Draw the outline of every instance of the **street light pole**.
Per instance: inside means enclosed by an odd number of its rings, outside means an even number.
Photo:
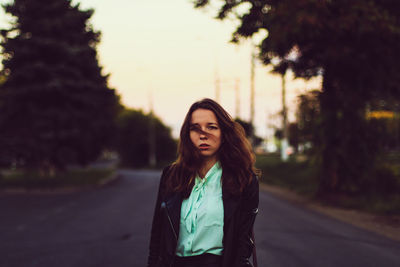
[[[216,98],[216,102],[220,103],[220,92],[221,94],[220,81],[218,71],[216,68],[215,75],[215,88]]]
[[[254,125],[255,113],[255,63],[256,57],[255,46],[253,43],[251,57],[251,62],[250,81],[250,124],[253,130],[251,132],[250,138],[250,142],[252,146],[254,145],[255,129]]]
[[[283,135],[281,145],[281,160],[283,161],[287,161],[288,159],[287,151],[288,145],[288,136],[287,117],[286,97],[286,87],[285,76],[286,72],[285,72],[281,74],[282,84],[282,125]]]
[[[150,119],[149,124],[149,137],[148,135],[149,141],[149,158],[148,160],[150,167],[155,167],[156,165],[156,145],[155,130],[155,126],[153,110],[153,99],[152,94],[150,91],[149,100],[150,110],[149,115]]]
[[[239,84],[239,80],[238,77],[235,81],[235,99],[236,97],[235,106],[236,104],[235,109],[235,114],[236,118],[240,118],[240,91]]]
[[[256,57],[254,45],[253,48],[251,56],[251,63],[250,82],[250,122],[252,126],[254,122],[255,110],[255,86],[254,82],[255,78],[255,59]]]

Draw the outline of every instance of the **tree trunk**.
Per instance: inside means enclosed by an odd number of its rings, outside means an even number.
[[[338,130],[339,123],[338,119],[339,103],[340,100],[337,94],[337,86],[334,80],[335,78],[328,68],[325,72],[324,76],[322,92],[320,96],[321,120],[321,126],[317,146],[318,146],[317,150],[321,156],[320,182],[318,192],[319,195],[329,193],[336,192],[340,183],[340,178],[338,174],[338,148],[340,141]]]
[[[357,79],[355,76],[347,81],[343,79],[340,83],[334,78],[340,76],[336,72],[328,69],[324,75],[323,89],[320,100],[321,116],[322,123],[318,145],[318,150],[321,157],[320,182],[318,192],[320,196],[326,193],[357,193],[361,191],[365,183],[365,179],[373,169],[375,159],[378,152],[378,148],[375,144],[370,130],[366,121],[365,112],[367,97],[363,92],[363,88],[356,83]]]
[[[41,161],[39,167],[39,176],[43,178],[47,177],[51,177],[52,178],[56,176],[57,170],[56,166],[49,160],[47,159],[45,159]]]

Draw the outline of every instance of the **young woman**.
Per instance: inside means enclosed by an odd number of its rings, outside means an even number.
[[[255,218],[258,211],[259,194],[258,179],[255,174],[254,161],[254,154],[241,126],[232,120],[231,116],[217,103],[209,98],[194,103],[190,108],[181,128],[177,161],[164,169],[161,177],[152,226],[148,262],[148,267],[233,267],[252,266],[248,258],[252,255],[254,245],[252,234]]]

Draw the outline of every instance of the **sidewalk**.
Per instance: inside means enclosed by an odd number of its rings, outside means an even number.
[[[260,189],[268,192],[278,197],[286,200],[292,203],[298,204],[307,208],[324,214],[339,220],[353,225],[382,235],[394,240],[400,241],[400,216],[387,216],[370,214],[356,210],[346,209],[323,205],[315,201],[310,200],[287,189],[281,187],[269,185],[260,182]]]

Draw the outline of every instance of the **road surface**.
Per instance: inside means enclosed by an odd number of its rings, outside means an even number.
[[[160,173],[159,171],[142,171],[120,170],[120,179],[102,188],[81,192],[57,194],[0,195],[0,267],[140,267],[146,265],[147,253],[152,216]],[[260,212],[256,222],[256,235],[258,262],[260,267],[308,267],[319,266],[328,267],[332,266],[351,267],[400,267],[400,243],[357,228],[279,199],[266,192],[260,192]]]

